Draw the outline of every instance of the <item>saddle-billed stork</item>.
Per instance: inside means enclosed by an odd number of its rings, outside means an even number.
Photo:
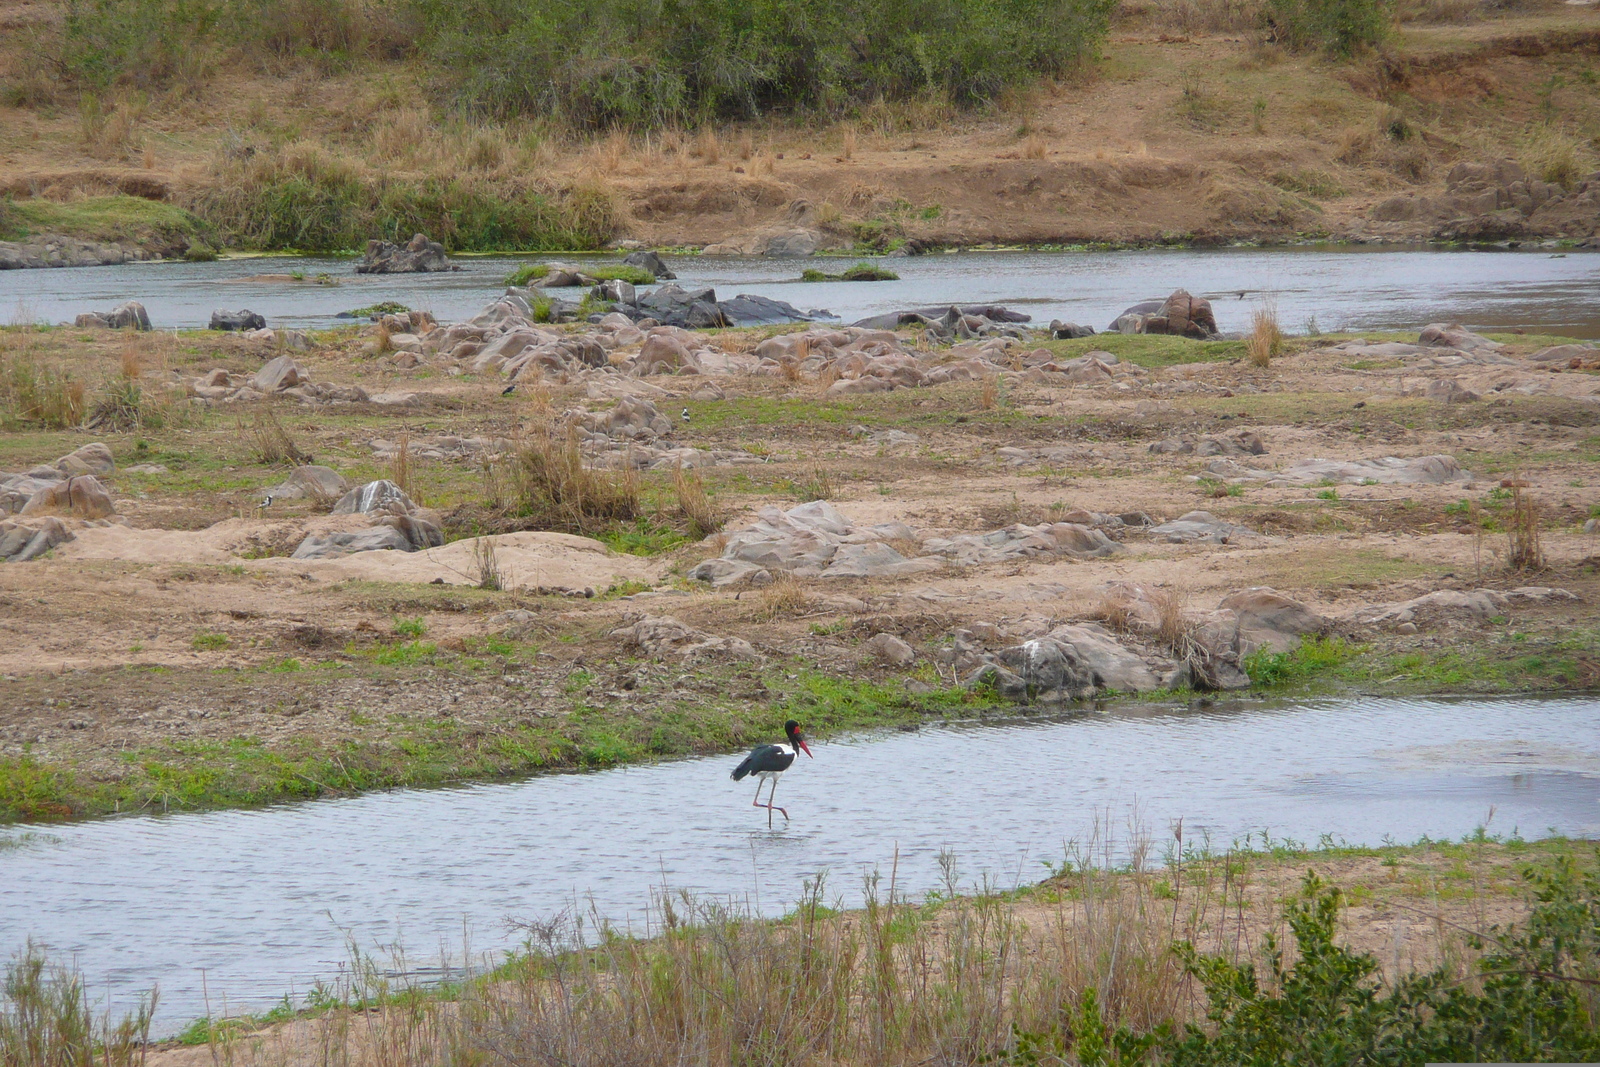
[[[785,816],[786,823],[789,818],[784,808],[774,806],[772,802],[778,777],[794,763],[798,750],[803,750],[809,758],[813,758],[796,721],[791,719],[784,724],[784,732],[790,744],[765,744],[757,746],[732,772],[731,779],[738,781],[752,775],[758,778],[757,792],[752,806],[768,808],[769,830],[772,825],[772,813],[774,809]],[[772,782],[766,805],[760,803],[760,795],[763,784],[768,781]]]

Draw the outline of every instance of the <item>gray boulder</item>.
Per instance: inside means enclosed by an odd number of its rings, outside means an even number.
[[[25,515],[59,513],[87,519],[104,519],[116,514],[115,506],[109,493],[94,476],[86,475],[68,478],[36,492],[22,508],[20,514]]]
[[[714,588],[724,588],[743,584],[762,586],[770,584],[773,579],[769,570],[757,564],[735,559],[713,558],[701,562],[687,572],[688,580],[707,582]]]
[[[1247,527],[1226,522],[1205,511],[1192,511],[1170,521],[1150,528],[1148,532],[1154,538],[1172,543],[1205,542],[1223,544],[1254,534]]]
[[[127,301],[104,313],[93,312],[77,315],[74,325],[81,328],[109,328],[114,329],[129,328],[139,331],[148,331],[152,328],[146,309],[142,303],[135,301]]]
[[[291,558],[300,560],[333,558],[359,552],[383,550],[414,551],[414,546],[403,532],[391,526],[380,524],[364,530],[308,535],[297,548]]]
[[[915,660],[915,652],[910,644],[898,636],[887,633],[878,633],[865,642],[864,647],[883,663],[903,669],[911,666]]]
[[[390,480],[375,480],[351,490],[337,501],[332,510],[331,514],[370,514],[377,513],[410,514],[416,510],[416,505],[402,489]]]
[[[0,560],[17,563],[29,561],[60,545],[74,540],[75,536],[59,519],[51,517],[35,523],[0,522]]]
[[[776,258],[799,258],[813,256],[820,244],[820,235],[812,231],[797,229],[773,236],[768,240],[765,250],[765,255]]]
[[[1095,335],[1094,328],[1070,322],[1063,322],[1059,320],[1052,320],[1049,329],[1052,337],[1056,339],[1074,339],[1083,338]]]
[[[210,329],[222,331],[247,331],[266,328],[266,321],[263,316],[246,309],[234,312],[219,309],[212,313],[209,323]]]
[[[460,270],[449,262],[442,244],[430,240],[418,232],[404,247],[382,240],[369,240],[361,263],[356,266],[356,273],[369,274],[438,272]]]
[[[299,385],[309,380],[303,368],[299,367],[289,355],[280,355],[266,363],[254,376],[250,384],[255,390],[268,395]]]
[[[342,475],[328,467],[319,465],[303,465],[295,468],[284,482],[267,490],[266,495],[269,500],[310,499],[314,501],[337,501],[347,492],[349,487]]]
[[[639,267],[650,272],[659,281],[674,280],[677,276],[666,264],[660,255],[653,251],[642,250],[630,253],[623,260],[624,264]]]
[[[67,475],[104,475],[112,473],[115,469],[115,461],[109,448],[104,443],[95,442],[84,445],[59,459],[51,466]]]

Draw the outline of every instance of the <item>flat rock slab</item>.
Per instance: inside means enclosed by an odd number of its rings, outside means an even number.
[[[1334,484],[1382,484],[1386,485],[1471,483],[1473,475],[1461,468],[1453,456],[1441,455],[1412,458],[1388,457],[1368,460],[1350,461],[1311,459],[1299,461],[1281,470],[1268,470],[1246,467],[1228,460],[1216,460],[1207,466],[1208,472],[1233,480],[1260,480],[1271,486],[1298,486],[1326,482]]]

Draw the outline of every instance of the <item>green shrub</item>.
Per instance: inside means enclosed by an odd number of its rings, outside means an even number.
[[[863,282],[900,280],[896,272],[880,268],[865,262],[858,262],[839,274],[832,274],[816,269],[803,270],[802,281],[810,282],[833,281],[859,281]]]
[[[868,5],[836,0],[624,0],[555,5],[529,0],[414,0],[437,78],[465,107],[490,114],[545,114],[578,128],[693,126],[720,119],[746,119],[785,109],[838,113],[873,101],[935,96],[966,106],[991,102],[1004,90],[1041,74],[1056,74],[1093,51],[1106,32],[1111,0],[886,0]]]
[[[1268,0],[1265,16],[1272,34],[1296,50],[1320,49],[1334,56],[1348,57],[1379,44],[1387,37],[1391,16],[1390,0]]]
[[[413,178],[368,174],[313,147],[292,145],[269,160],[253,160],[198,194],[192,210],[238,243],[254,248],[332,251],[360,249],[372,237],[402,242],[421,231],[456,252],[516,249],[557,251],[598,248],[614,235],[618,220],[610,196],[595,187],[577,186],[561,190],[513,187],[475,180],[433,177]]]
[[[1300,681],[1323,670],[1340,665],[1357,651],[1342,638],[1336,637],[1322,638],[1313,635],[1303,638],[1300,646],[1288,652],[1276,652],[1264,647],[1244,658],[1241,665],[1255,686],[1265,688],[1281,686]]]

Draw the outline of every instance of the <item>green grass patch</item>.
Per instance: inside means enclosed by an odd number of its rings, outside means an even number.
[[[191,642],[191,647],[196,651],[221,651],[230,647],[231,641],[228,635],[222,633],[204,632],[194,635]]]
[[[1326,638],[1311,636],[1302,640],[1301,645],[1287,652],[1275,652],[1266,648],[1260,649],[1245,658],[1242,665],[1256,688],[1275,688],[1303,682],[1315,675],[1341,665],[1351,658],[1358,649],[1338,637]]]
[[[145,245],[178,251],[204,238],[209,228],[202,219],[175,205],[133,196],[116,195],[88,198],[70,203],[34,198],[7,202],[7,210],[0,214],[0,239],[19,239],[34,235],[63,234],[88,240]]]
[[[1144,368],[1152,369],[1198,362],[1217,362],[1242,358],[1246,355],[1243,341],[1198,341],[1186,338],[1156,335],[1127,335],[1115,333],[1105,333],[1086,338],[1047,341],[1042,344],[1059,359],[1072,359],[1092,351],[1105,351]]]
[[[803,271],[801,280],[806,282],[848,281],[853,282],[898,281],[900,276],[896,272],[878,267],[866,262],[859,262],[839,273],[830,273],[816,269],[807,269]]]

